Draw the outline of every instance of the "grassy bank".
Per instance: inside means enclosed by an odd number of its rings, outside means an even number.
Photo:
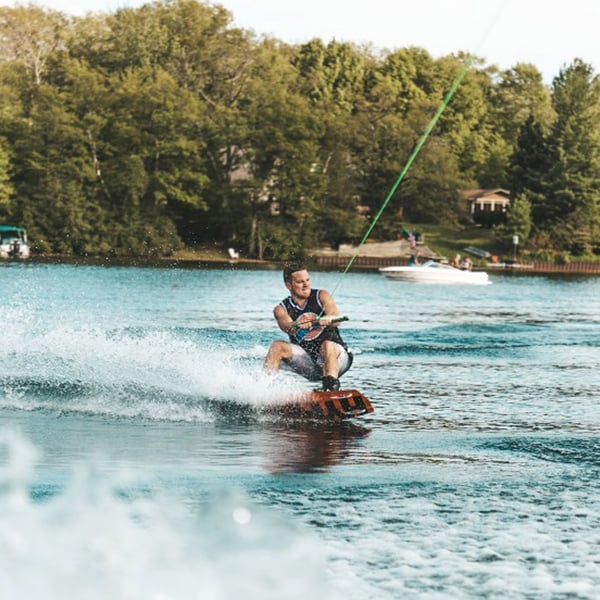
[[[405,224],[404,227],[411,231],[418,231],[424,238],[424,243],[438,254],[449,258],[457,254],[464,254],[464,247],[471,246],[487,251],[494,255],[502,256],[507,254],[507,250],[500,245],[490,229],[474,225],[462,227],[456,226],[424,224]]]
[[[425,244],[441,256],[451,257],[456,254],[464,254],[464,246],[474,246],[500,256],[507,253],[500,246],[490,230],[473,225],[465,227],[441,225],[402,223],[405,229],[419,232],[424,238]],[[215,262],[230,261],[226,248],[216,245],[208,245],[191,248],[186,248],[176,252],[168,259],[183,261],[198,261]],[[263,261],[249,259],[241,253],[240,260],[244,262],[261,262]]]

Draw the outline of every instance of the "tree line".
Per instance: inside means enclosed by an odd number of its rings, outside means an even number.
[[[221,6],[190,0],[166,0],[104,14],[71,17],[35,6],[0,7],[0,221],[26,226],[35,251],[82,255],[167,255],[182,247],[209,244],[234,245],[247,256],[268,259],[300,257],[320,247],[360,241],[454,81],[472,57],[462,52],[435,59],[418,46],[389,50],[319,39],[295,46],[233,26],[233,16]],[[371,234],[379,240],[396,239],[401,223],[462,223],[471,219],[460,190],[478,188],[506,188],[512,192],[511,206],[500,222],[488,223],[509,246],[512,233],[519,234],[524,246],[547,255],[600,255],[600,81],[590,65],[577,58],[564,66],[548,87],[535,65],[521,63],[502,71],[477,56]]]

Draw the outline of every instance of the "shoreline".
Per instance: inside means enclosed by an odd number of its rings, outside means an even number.
[[[20,263],[63,264],[92,266],[186,268],[222,268],[227,266],[231,268],[280,270],[286,261],[265,260],[242,258],[232,259],[226,256],[212,255],[204,255],[194,256],[187,254],[183,256],[159,257],[111,257],[56,255],[34,255],[24,259],[11,259],[1,260],[0,264],[10,265]],[[579,275],[600,275],[600,261],[574,261],[564,264],[545,261],[533,261],[475,264],[473,270],[494,273]],[[355,257],[345,253],[329,252],[315,254],[305,261],[310,269],[338,270],[346,268],[350,260],[354,260],[349,270],[360,271],[375,270],[387,266],[403,266],[409,263],[405,256],[385,256],[359,255]]]

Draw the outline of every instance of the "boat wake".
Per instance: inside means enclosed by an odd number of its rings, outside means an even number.
[[[265,599],[318,597],[324,590],[327,598],[343,598],[328,580],[326,550],[317,538],[257,503],[242,490],[232,486],[215,489],[199,486],[195,488],[193,501],[186,497],[182,487],[167,483],[152,469],[131,470],[124,467],[109,473],[95,462],[67,465],[59,485],[52,486],[36,477],[36,463],[44,458],[42,450],[20,434],[10,429],[0,429],[0,517],[0,558],[3,600],[30,598],[170,598],[179,599],[257,597]],[[230,577],[235,567],[236,577]]]
[[[262,374],[262,361],[267,349],[259,343],[251,347],[237,348],[228,339],[220,339],[214,331],[190,330],[107,330],[62,327],[38,334],[19,332],[20,343],[12,345],[0,367],[0,409],[41,410],[62,414],[75,413],[139,419],[195,422],[210,421],[231,411],[231,406],[250,411],[276,399],[284,391],[297,391],[299,382],[284,375],[273,378]]]

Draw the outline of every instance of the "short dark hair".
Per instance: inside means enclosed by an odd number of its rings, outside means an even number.
[[[298,262],[295,262],[286,264],[283,270],[283,276],[284,282],[288,283],[291,282],[291,277],[293,273],[304,270],[307,270],[305,264]]]

